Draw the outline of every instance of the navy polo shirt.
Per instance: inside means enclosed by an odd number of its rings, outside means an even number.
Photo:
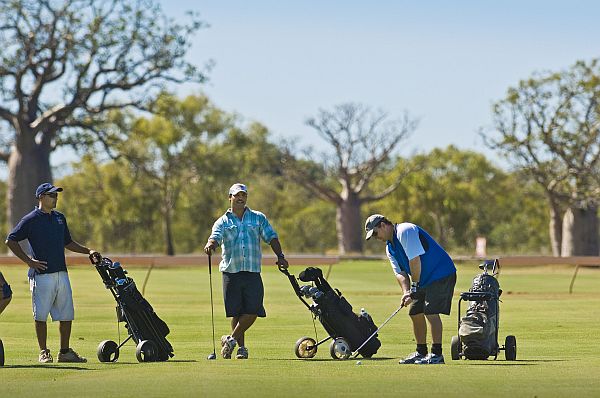
[[[42,274],[66,271],[66,264],[64,252],[64,247],[72,241],[65,216],[61,213],[53,210],[48,214],[37,208],[32,211],[23,217],[10,233],[6,239],[19,242],[23,240],[28,239],[31,249],[32,257],[37,260],[47,262],[47,269],[44,271],[34,271]],[[33,269],[30,269],[29,277],[33,276]]]

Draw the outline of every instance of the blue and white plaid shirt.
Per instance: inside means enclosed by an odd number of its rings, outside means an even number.
[[[278,236],[272,227],[264,214],[258,211],[254,211],[246,207],[241,221],[229,208],[225,214],[215,221],[210,238],[216,241],[222,247],[222,260],[219,268],[221,272],[237,273],[241,271],[256,272],[261,272],[261,263],[262,257],[260,239],[267,243]]]

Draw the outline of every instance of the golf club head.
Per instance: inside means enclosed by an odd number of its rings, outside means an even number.
[[[309,291],[311,287],[312,286],[306,285],[304,285],[300,287],[300,291],[304,297],[309,297]]]
[[[216,355],[213,351],[213,353],[209,354],[207,358],[207,360],[216,360]]]

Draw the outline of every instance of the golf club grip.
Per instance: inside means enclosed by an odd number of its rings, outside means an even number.
[[[208,271],[210,276],[212,273],[212,263],[211,259],[212,255],[210,253],[208,256]]]

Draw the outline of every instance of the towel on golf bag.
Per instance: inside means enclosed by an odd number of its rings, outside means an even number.
[[[323,294],[313,298],[314,301],[317,305],[316,312],[321,323],[330,336],[334,338],[341,337],[345,338],[348,342],[352,351],[356,351],[357,348],[364,343],[366,339],[376,331],[377,327],[370,316],[364,316],[354,313],[352,306],[342,295],[340,291],[332,288],[322,275],[322,271],[318,268],[310,267],[299,274],[299,279],[304,282],[314,282],[316,286]],[[359,352],[362,356],[368,358],[375,354],[381,345],[376,334]]]
[[[474,278],[470,292],[486,292],[490,293],[490,299],[485,301],[472,301],[465,315],[461,320],[459,331],[459,335],[464,348],[463,349],[464,355],[469,359],[486,359],[497,351],[497,333],[498,301],[502,291],[496,278],[488,274],[480,274]]]

